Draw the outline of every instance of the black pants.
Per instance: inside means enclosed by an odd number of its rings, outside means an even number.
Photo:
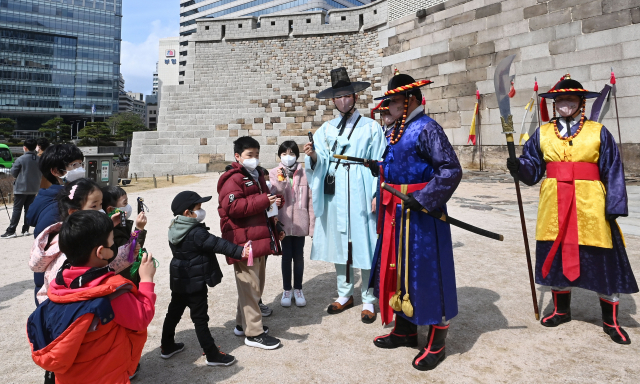
[[[208,314],[208,290],[206,285],[203,290],[195,293],[188,293],[172,292],[171,299],[165,319],[163,327],[161,344],[164,346],[170,346],[174,344],[175,331],[176,327],[180,321],[186,307],[189,307],[191,318],[195,326],[196,335],[201,347],[206,354],[214,353],[217,348],[208,326],[209,317]]]
[[[282,241],[282,260],[281,264],[283,281],[283,289],[287,291],[292,289],[291,283],[292,263],[293,260],[293,268],[294,280],[293,289],[302,289],[302,285],[304,266],[304,253],[305,237],[295,236],[286,236]]]
[[[34,200],[36,195],[15,194],[14,199],[14,203],[12,215],[11,219],[10,224],[6,231],[8,233],[15,233],[20,219],[23,208],[25,214],[24,223],[22,227],[22,233],[29,229],[26,218],[29,207]]]

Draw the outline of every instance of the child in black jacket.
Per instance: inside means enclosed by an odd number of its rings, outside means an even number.
[[[161,346],[161,357],[167,359],[184,349],[184,343],[175,343],[175,329],[186,307],[190,308],[191,318],[194,323],[197,337],[201,347],[206,355],[207,365],[216,366],[221,365],[228,366],[236,362],[234,357],[219,351],[208,328],[208,286],[213,287],[221,282],[222,273],[215,254],[219,253],[238,260],[249,254],[249,246],[244,247],[236,245],[209,233],[203,222],[206,212],[201,208],[201,204],[210,200],[212,196],[202,197],[193,191],[183,191],[174,198],[171,208],[175,217],[169,229],[169,243],[173,256],[170,266],[170,287],[172,295],[163,327]]]

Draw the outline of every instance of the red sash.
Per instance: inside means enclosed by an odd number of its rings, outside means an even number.
[[[389,304],[389,301],[396,291],[397,287],[397,258],[403,255],[397,255],[396,236],[395,237],[396,211],[397,204],[403,203],[399,198],[383,189],[381,189],[381,205],[380,209],[384,211],[383,235],[380,258],[379,304],[382,322],[384,324],[389,324],[393,318],[393,310]],[[407,193],[411,193],[422,189],[428,184],[426,183],[407,185]],[[399,191],[401,190],[401,185],[397,185],[386,183],[389,186]]]
[[[571,281],[575,281],[580,275],[578,224],[576,202],[575,180],[582,180],[599,181],[600,177],[598,165],[594,163],[578,162],[548,162],[547,167],[547,177],[557,179],[558,219],[558,235],[542,267],[542,275],[544,279],[548,275],[559,245],[562,244],[562,254],[563,274]]]

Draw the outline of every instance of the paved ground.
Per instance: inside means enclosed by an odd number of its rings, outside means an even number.
[[[170,297],[168,267],[171,255],[167,243],[166,232],[170,217],[169,205],[174,195],[186,187],[172,187],[132,193],[130,199],[142,196],[151,209],[147,246],[161,263],[156,277],[158,298],[155,318],[149,328],[149,337],[143,354],[141,371],[135,383],[282,382],[384,382],[399,381],[420,383],[557,382],[569,383],[602,382],[635,383],[640,375],[640,316],[637,312],[640,295],[622,295],[620,320],[634,341],[629,347],[612,343],[600,327],[600,310],[596,294],[577,290],[573,302],[574,321],[554,329],[544,328],[534,319],[519,219],[513,185],[505,175],[472,173],[461,185],[449,206],[451,215],[468,222],[504,234],[505,242],[488,240],[454,228],[453,233],[460,315],[452,322],[447,347],[448,358],[434,371],[425,373],[411,369],[410,362],[418,350],[405,348],[389,351],[377,349],[371,344],[374,337],[387,332],[378,322],[367,326],[359,321],[360,306],[339,315],[329,316],[324,309],[335,297],[335,274],[332,264],[308,261],[310,240],[307,244],[304,289],[309,305],[304,308],[280,308],[281,276],[278,257],[269,258],[264,301],[274,309],[274,314],[265,320],[273,335],[282,339],[284,346],[274,352],[245,347],[242,339],[234,336],[236,290],[231,267],[223,265],[224,281],[210,292],[210,327],[218,345],[238,358],[238,364],[228,368],[206,367],[187,312],[177,331],[177,340],[186,343],[187,349],[167,362],[159,357],[161,327]],[[6,383],[40,383],[44,372],[32,363],[25,333],[25,320],[34,309],[32,274],[26,263],[33,238],[2,240],[3,256],[0,260],[0,377]],[[640,187],[629,188],[631,218],[620,219],[620,224],[626,236],[631,263],[640,275]],[[538,187],[523,187],[530,241],[533,245]],[[214,194],[218,176],[209,173],[188,187],[202,194]],[[218,235],[219,227],[215,203],[209,203],[207,222]],[[538,299],[542,310],[549,310],[550,292],[546,287],[537,287]],[[0,228],[4,229],[9,221],[0,211]]]

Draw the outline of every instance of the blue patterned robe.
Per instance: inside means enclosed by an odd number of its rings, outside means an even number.
[[[421,111],[411,121],[405,124],[405,132],[398,143],[388,146],[381,164],[385,182],[393,184],[417,184],[428,182],[427,186],[413,194],[423,207],[430,211],[441,209],[446,211],[446,203],[455,191],[462,177],[462,170],[456,155],[448,139],[440,125]],[[451,233],[449,225],[424,213],[411,211],[410,221],[409,260],[409,287],[410,301],[414,309],[414,317],[408,317],[402,312],[395,313],[418,325],[439,324],[444,316],[447,320],[456,316],[458,312]],[[384,231],[379,237],[374,258],[374,272],[371,276],[370,286],[375,287],[375,296],[380,297],[381,244],[384,235]],[[404,283],[405,277],[403,264],[401,279],[402,298],[405,293]],[[400,220],[401,204],[395,207],[396,221]],[[379,205],[378,211],[384,223],[384,211]],[[396,226],[396,242],[399,241],[399,226]]]

